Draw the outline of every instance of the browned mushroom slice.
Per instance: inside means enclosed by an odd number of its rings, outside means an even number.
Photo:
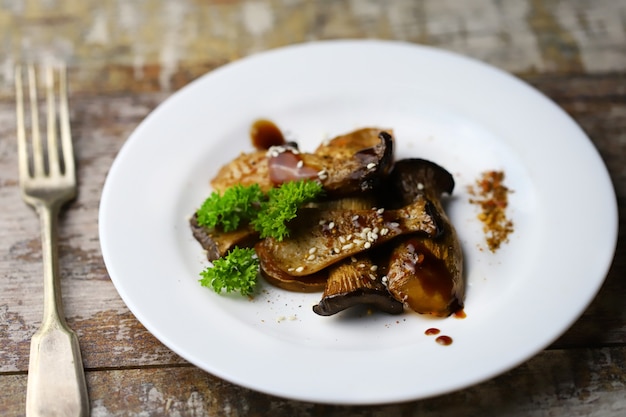
[[[393,161],[393,139],[391,135],[378,129],[370,128],[355,131],[332,140],[314,153],[304,153],[299,151],[295,142],[271,148],[267,151],[257,151],[242,154],[221,168],[211,182],[212,187],[219,192],[237,184],[246,185],[258,184],[264,192],[276,185],[300,179],[314,179],[319,180],[326,192],[332,196],[343,195],[373,189],[381,177],[387,174]]]
[[[193,235],[207,253],[207,258],[210,262],[223,256],[236,246],[243,247],[252,247],[257,242],[259,237],[257,232],[248,227],[239,229],[231,232],[224,232],[218,229],[212,229],[199,225],[197,221],[197,217],[194,213],[190,220],[190,224]]]
[[[309,275],[303,276],[293,276],[276,267],[276,263],[264,263],[260,270],[262,275],[268,283],[280,288],[296,292],[320,292],[324,290],[328,276],[328,268]],[[366,193],[358,196],[347,197],[319,202],[312,203],[312,207],[328,209],[353,209],[371,207],[374,201],[374,197],[370,194]],[[260,260],[262,260],[268,257],[267,252],[267,246],[263,245],[256,245],[255,249]],[[311,252],[309,256],[314,255]]]
[[[255,184],[259,185],[263,191],[267,191],[274,186],[270,180],[268,168],[266,151],[255,151],[251,153],[243,153],[224,166],[222,166],[216,175],[211,181],[211,185],[214,190],[221,192],[237,184],[248,186]]]
[[[388,289],[395,298],[406,303],[410,308],[419,313],[443,317],[450,315],[463,307],[464,299],[463,256],[460,244],[455,230],[444,211],[439,198],[442,193],[451,193],[454,187],[453,177],[443,168],[431,162],[419,159],[397,161],[391,174],[391,181],[398,186],[405,202],[414,199],[419,200],[424,197],[432,201],[442,228],[441,234],[434,238],[426,238],[417,235],[401,237],[395,245],[390,258],[387,275],[388,279]]]
[[[387,132],[374,128],[368,128],[355,131],[349,134],[340,136],[319,147],[314,154],[319,160],[321,171],[320,178],[325,191],[330,195],[342,195],[374,189],[387,174],[393,162],[394,144],[393,137]],[[303,164],[307,164],[306,157]]]
[[[368,256],[364,255],[344,260],[330,267],[329,277],[321,301],[313,307],[313,311],[319,315],[328,316],[335,314],[350,307],[361,305],[371,306],[372,308],[392,314],[400,314],[403,310],[403,304],[397,300],[393,298],[381,280],[376,267]]]
[[[438,234],[438,223],[431,209],[432,204],[424,197],[420,196],[408,206],[394,210],[373,209],[363,210],[328,210],[313,208],[301,208],[296,218],[289,224],[290,236],[281,241],[271,238],[265,238],[256,245],[257,253],[262,251],[263,256],[259,255],[260,267],[267,270],[277,269],[294,276],[305,276],[321,270],[343,259],[388,241],[398,236],[409,233],[419,233],[432,237]]]
[[[295,292],[300,292],[307,293],[323,291],[326,286],[328,276],[328,272],[324,270],[305,276],[294,276],[287,273],[282,270],[275,267],[274,263],[264,263],[260,270],[261,276],[270,284],[279,288]],[[267,255],[264,253],[265,247],[257,245],[255,249],[260,260]]]

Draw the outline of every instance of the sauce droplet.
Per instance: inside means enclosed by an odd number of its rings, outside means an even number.
[[[451,345],[453,341],[453,339],[452,338],[448,336],[443,335],[438,337],[434,340],[439,344],[445,346]]]
[[[432,335],[436,335],[440,333],[440,330],[436,328],[430,328],[425,331],[425,335],[431,336]]]
[[[262,150],[266,150],[273,146],[280,146],[286,143],[282,132],[277,125],[270,121],[265,119],[259,119],[252,124],[249,131],[252,144],[256,149]]]
[[[457,310],[454,314],[454,317],[460,319],[465,319],[467,316],[463,309],[459,309],[461,310]]]

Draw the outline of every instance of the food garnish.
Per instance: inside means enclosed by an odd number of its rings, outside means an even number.
[[[259,211],[262,203],[265,199],[265,195],[257,184],[246,186],[236,184],[223,192],[213,191],[196,212],[197,220],[198,224],[210,228],[220,227],[226,232],[237,230],[240,224],[247,222],[257,217]]]
[[[261,238],[271,237],[281,242],[289,233],[288,222],[296,217],[296,214],[299,207],[306,203],[314,200],[324,193],[320,183],[312,180],[298,180],[284,183],[278,187],[269,190],[267,201],[262,202],[256,217],[251,223],[255,230],[259,232]]]
[[[502,244],[508,242],[509,235],[514,232],[514,222],[507,217],[506,211],[508,204],[508,195],[511,191],[504,183],[505,173],[502,171],[486,171],[481,173],[481,177],[477,180],[475,186],[469,186],[468,190],[474,198],[469,199],[470,203],[478,205],[481,209],[478,218],[483,224],[483,228],[487,245],[491,252],[495,252],[500,248]]]
[[[261,238],[271,237],[281,241],[290,233],[286,223],[295,217],[297,210],[301,205],[313,200],[323,193],[322,187],[319,183],[309,180],[300,180],[282,184],[281,186],[269,190],[267,194],[263,193],[258,185],[254,184],[246,186],[237,184],[227,189],[221,194],[217,191],[213,191],[196,212],[195,220],[199,226],[210,228],[220,228],[225,232],[234,232],[242,225],[248,223],[259,233]]]
[[[253,248],[243,248],[235,247],[229,253],[222,257],[213,261],[213,266],[207,268],[200,273],[202,278],[200,282],[202,286],[210,288],[220,294],[223,290],[227,293],[237,291],[242,295],[247,296],[253,293],[257,281],[259,266],[258,258]]]

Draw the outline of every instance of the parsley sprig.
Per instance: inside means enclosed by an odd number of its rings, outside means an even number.
[[[288,222],[296,217],[298,208],[302,205],[315,199],[322,193],[322,187],[318,182],[309,180],[301,180],[284,183],[279,187],[271,189],[268,194],[268,200],[261,205],[261,210],[257,213],[257,217],[252,220],[252,225],[260,234],[260,238],[272,237],[280,241],[289,235]]]
[[[254,184],[249,186],[243,186],[238,184],[225,190],[223,194],[215,191],[205,200],[200,208],[196,211],[198,224],[206,227],[213,228],[219,225],[225,232],[237,230],[241,224],[247,222],[256,217],[257,213],[261,206],[261,202],[265,200],[265,196],[258,184]]]
[[[278,187],[271,189],[267,194],[262,192],[257,184],[248,186],[236,185],[225,190],[223,194],[214,191],[196,212],[198,224],[211,228],[220,227],[226,232],[237,230],[241,226],[248,223],[259,233],[261,238],[271,237],[281,241],[290,234],[286,223],[296,217],[298,208],[302,205],[315,199],[324,192],[320,183],[312,180],[300,180],[285,183]]]
[[[213,266],[207,268],[200,273],[202,277],[200,281],[201,285],[212,289],[217,293],[239,291],[241,295],[246,296],[252,294],[256,285],[259,268],[259,260],[253,248],[242,248],[236,247],[223,257],[213,261]]]

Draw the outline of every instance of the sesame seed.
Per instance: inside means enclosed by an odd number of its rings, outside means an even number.
[[[298,162],[296,166],[298,167],[296,168],[302,168],[304,164],[305,163],[301,160],[299,161]]]
[[[353,221],[355,221],[359,219],[359,215],[354,215],[352,218]]]
[[[420,183],[417,184],[417,189],[419,190],[423,190],[424,188],[424,184]]]
[[[317,248],[315,247],[311,247],[308,252],[310,254],[314,254],[317,250]]]
[[[294,271],[294,268],[293,267],[289,267],[288,270],[288,272],[290,272]]]
[[[357,262],[357,260],[353,255],[351,258],[351,262]]]
[[[389,230],[388,228],[382,228],[380,231],[381,236],[384,236],[388,234]]]
[[[370,227],[366,227],[362,229],[362,232],[366,233],[366,234],[371,232],[373,230]]]
[[[346,242],[346,240],[344,236],[339,236],[339,241],[343,244],[347,243]]]
[[[340,251],[340,249],[335,247],[334,249],[333,247],[333,251],[338,254]]]
[[[367,169],[369,170],[373,169],[377,166],[376,163],[370,163],[367,165]]]
[[[364,242],[364,240],[360,239],[355,239],[354,238],[353,243],[359,246],[363,244]]]
[[[328,225],[329,230],[330,229],[333,229],[335,225],[335,223],[331,221]]]
[[[383,213],[385,209],[383,208],[381,208],[377,210],[377,214],[383,214]]]
[[[323,225],[326,224],[326,220],[323,219],[319,221],[319,225]]]
[[[324,168],[317,173],[318,178],[322,180],[328,178],[328,175],[326,170]]]
[[[371,243],[368,241],[369,242],[365,242],[365,244],[363,246],[367,249],[369,249],[371,247]]]
[[[362,263],[357,266],[360,268],[365,268],[365,264]]]
[[[344,251],[351,250],[354,246],[354,244],[353,243],[349,243],[347,244],[342,246],[341,250]]]
[[[316,259],[316,255],[315,254],[311,254],[307,257],[307,261],[312,261]]]
[[[298,267],[294,270],[298,273],[302,272],[304,269],[303,265]]]
[[[376,275],[372,274],[369,274],[369,278],[372,280],[376,280]]]
[[[378,268],[378,266],[377,265],[373,265],[370,267],[370,271],[375,272]]]

